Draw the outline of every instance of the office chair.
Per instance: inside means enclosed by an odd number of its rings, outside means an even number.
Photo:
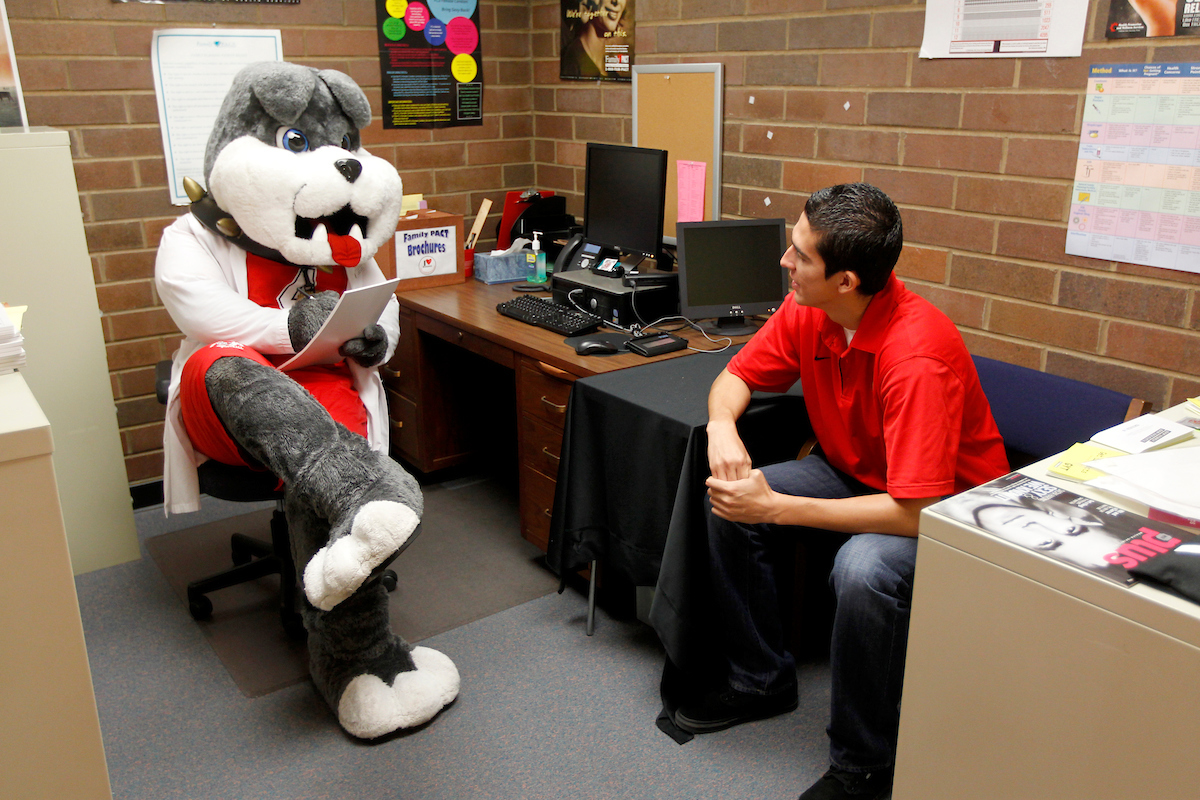
[[[1006,447],[1011,469],[1016,469],[1063,451],[1075,443],[1088,441],[1095,433],[1151,411],[1151,406],[1147,401],[1087,383],[979,356],[973,356],[981,384]]]
[[[231,553],[233,566],[216,574],[190,582],[187,588],[188,610],[195,620],[200,621],[210,618],[214,607],[207,594],[274,574],[280,575],[280,620],[287,634],[294,638],[303,638],[306,634],[298,606],[298,586],[284,509],[284,494],[275,475],[267,471],[258,471],[208,460],[198,467],[199,489],[202,494],[232,502],[257,502],[272,500],[276,503],[270,523],[271,541],[267,542],[241,533],[231,534]],[[166,360],[157,363],[155,373],[156,398],[166,405],[173,362]],[[395,572],[387,568],[394,555],[373,571],[370,581],[377,576],[390,593],[396,588],[398,578]]]
[[[982,387],[1003,440],[1011,469],[1015,470],[1063,451],[1077,442],[1086,442],[1097,432],[1150,411],[1150,403],[1131,396],[1083,382],[979,356],[973,356]],[[813,574],[827,574],[837,549],[823,546],[820,542],[808,542],[797,548],[796,585],[794,615],[796,622],[793,647],[809,656],[825,657],[832,627],[833,598],[824,588],[823,580],[816,585],[806,580],[807,562],[814,563]],[[816,444],[816,438],[808,438],[796,459],[806,458]]]

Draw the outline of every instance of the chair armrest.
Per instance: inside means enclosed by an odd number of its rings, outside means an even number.
[[[172,361],[168,360],[164,360],[156,363],[155,368],[155,390],[156,398],[160,404],[166,405],[168,398],[172,369]]]
[[[1127,421],[1152,412],[1152,404],[1147,401],[1135,397],[1131,399],[1124,421]]]

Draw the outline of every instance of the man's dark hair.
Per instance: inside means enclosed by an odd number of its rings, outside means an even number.
[[[856,272],[860,281],[858,291],[865,295],[873,295],[884,287],[900,255],[903,242],[902,222],[898,209],[887,195],[869,183],[839,184],[819,190],[808,198],[804,211],[810,228],[818,237],[816,248],[825,264],[827,279],[842,270]]]

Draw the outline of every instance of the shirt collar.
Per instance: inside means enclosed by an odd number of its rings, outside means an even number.
[[[835,355],[844,356],[848,349],[854,348],[873,353],[877,353],[888,323],[892,317],[897,304],[900,292],[904,289],[904,284],[892,273],[883,288],[873,296],[854,335],[851,343],[847,345],[843,328],[826,316],[821,327],[821,338]]]

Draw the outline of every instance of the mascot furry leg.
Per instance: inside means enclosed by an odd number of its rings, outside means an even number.
[[[247,358],[219,358],[204,376],[212,407],[235,442],[284,481],[293,554],[305,593],[303,616],[309,634],[310,672],[315,685],[349,733],[362,738],[374,738],[428,721],[457,695],[460,677],[449,658],[430,648],[412,647],[389,630],[386,589],[371,574],[412,542],[424,505],[417,481],[389,458],[370,449],[364,439],[333,420],[325,409],[295,381],[276,370]]]

